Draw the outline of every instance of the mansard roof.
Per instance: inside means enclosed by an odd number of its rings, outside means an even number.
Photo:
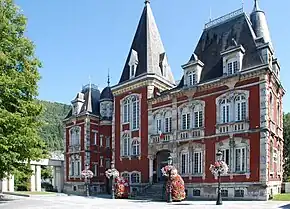
[[[145,74],[154,74],[160,76],[164,78],[172,84],[176,84],[171,71],[169,65],[166,67],[167,71],[165,76],[160,67],[160,63],[164,61],[166,56],[165,50],[154,18],[150,5],[150,1],[146,1],[145,6],[140,19],[133,41],[130,49],[128,55],[121,77],[119,81],[119,84],[126,82],[130,79],[130,68],[129,64],[132,52],[137,53],[137,57],[138,61],[137,67],[134,78],[135,77]]]
[[[201,36],[196,48],[194,52],[197,56],[204,64],[203,70],[202,70],[200,82],[208,81],[223,76],[223,60],[221,54],[221,52],[233,46],[233,41],[237,45],[242,45],[245,50],[245,53],[243,59],[242,67],[246,68],[257,65],[262,64],[262,59],[257,49],[256,42],[255,43],[256,36],[251,23],[247,15],[241,9],[229,14],[229,18],[221,17],[224,19],[220,23],[216,20],[207,24]],[[183,76],[177,88],[183,87],[184,83],[184,79]],[[191,56],[189,63],[195,59],[195,56]]]

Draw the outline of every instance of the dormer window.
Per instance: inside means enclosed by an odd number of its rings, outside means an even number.
[[[192,72],[189,72],[188,75],[188,85],[191,86],[195,85],[196,83],[196,74]]]
[[[136,76],[136,71],[138,64],[139,60],[138,62],[138,54],[133,48],[131,51],[130,59],[128,64],[129,66],[129,71],[130,69],[129,74],[130,78],[132,78]]]
[[[230,60],[227,64],[227,75],[231,75],[236,74],[239,70],[238,64],[237,60]]]

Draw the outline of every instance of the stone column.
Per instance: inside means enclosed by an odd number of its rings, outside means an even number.
[[[11,175],[8,180],[8,188],[9,192],[14,192],[14,177],[15,176]]]
[[[60,193],[62,189],[62,187],[61,183],[62,185],[61,180],[61,174],[60,167],[55,167],[55,179],[57,180],[55,180],[57,192],[58,192]]]
[[[31,165],[32,175],[31,174],[30,185],[30,191],[33,192],[35,191],[35,185],[36,187],[35,182],[35,172],[36,170],[35,165]]]
[[[41,166],[39,165],[36,166],[35,174],[35,178],[36,182],[35,181],[36,187],[36,191],[39,192],[41,191]]]
[[[54,166],[52,166],[52,183],[51,181],[53,188],[54,190],[56,186],[56,170]]]
[[[4,178],[0,181],[0,192],[7,192],[7,180],[8,179]]]
[[[149,183],[152,184],[153,182],[153,163],[154,157],[152,156],[148,156],[149,160]]]

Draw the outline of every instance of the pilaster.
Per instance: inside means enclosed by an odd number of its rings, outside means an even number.
[[[86,117],[85,122],[84,129],[85,127],[84,134],[85,132],[84,139],[84,146],[85,152],[84,161],[85,165],[83,166],[90,165],[90,154],[91,156],[90,149],[90,118],[88,117]]]
[[[35,183],[36,181],[35,182],[36,177],[35,176],[35,172],[36,170],[35,165],[31,165],[32,174],[30,178],[30,191],[33,192],[35,191],[36,187]]]
[[[36,165],[35,168],[35,177],[36,183],[35,181],[36,186],[35,188],[37,192],[40,192],[41,190],[41,167],[40,165]]]

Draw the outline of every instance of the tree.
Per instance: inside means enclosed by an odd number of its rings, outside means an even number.
[[[40,137],[38,132],[41,125],[39,117],[43,107],[37,102],[36,97],[38,93],[38,86],[37,84],[40,79],[40,75],[37,69],[41,67],[40,61],[36,58],[34,50],[34,45],[24,34],[26,27],[26,19],[17,6],[13,2],[13,0],[0,0],[0,154],[0,179],[10,174],[15,174],[16,170],[26,172],[30,171],[29,167],[22,162],[30,162],[30,160],[38,160],[44,156],[44,144]]]
[[[284,180],[286,181],[290,181],[290,113],[286,113],[288,114],[284,114],[283,119],[283,123],[284,133],[283,131],[284,145]]]

